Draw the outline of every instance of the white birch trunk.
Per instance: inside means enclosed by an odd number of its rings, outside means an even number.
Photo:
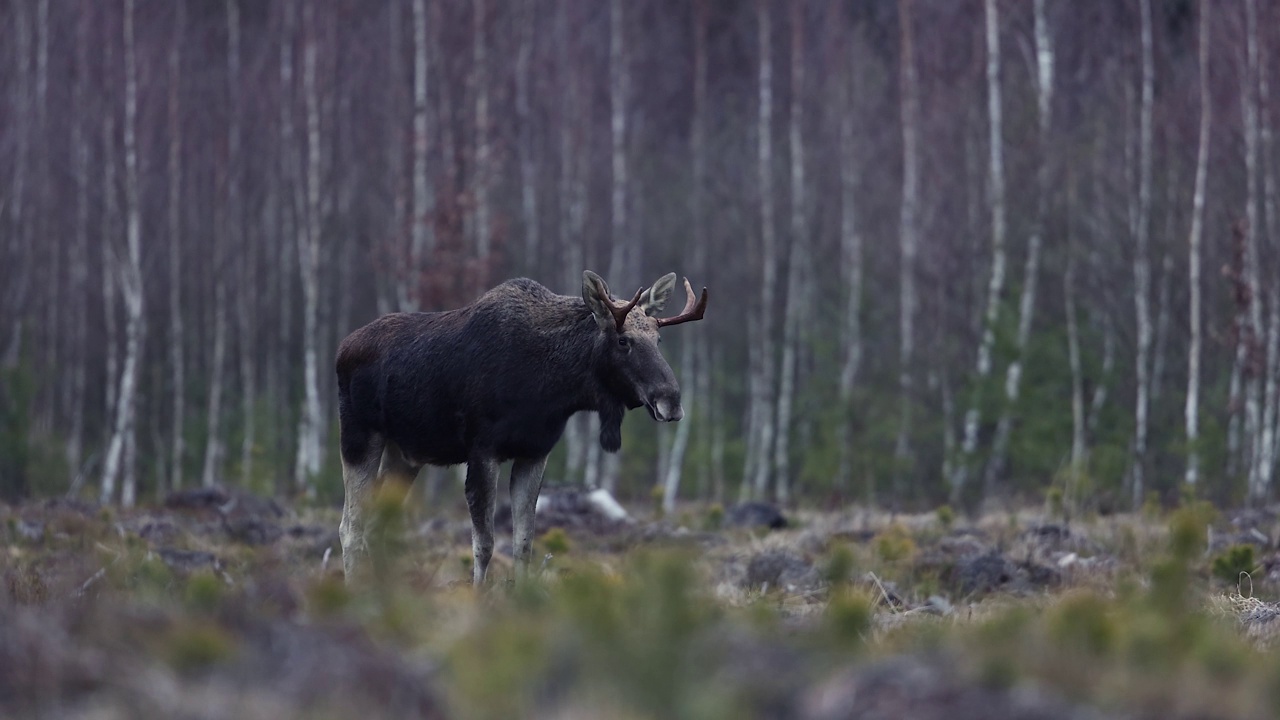
[[[803,122],[804,79],[804,0],[791,0],[791,96],[789,126],[791,200],[791,231],[784,319],[782,356],[777,403],[777,431],[774,455],[775,494],[778,503],[789,503],[791,478],[789,441],[792,430],[792,418],[801,327],[806,309],[804,305],[805,262],[808,256],[805,174]]]
[[[707,0],[696,0],[693,11],[694,55],[693,99],[694,103],[690,139],[692,187],[690,195],[690,208],[693,221],[693,271],[705,274],[708,237],[703,191],[706,168],[705,123],[707,88],[706,29]],[[662,504],[664,513],[670,514],[674,510],[683,476],[684,459],[690,442],[695,410],[709,407],[705,355],[705,332],[682,337],[680,379],[687,388],[684,398],[685,421],[678,424],[665,470]],[[697,421],[704,425],[709,419],[705,413]],[[699,488],[705,491],[706,477]]]
[[[252,476],[252,461],[256,430],[254,412],[256,355],[253,338],[254,326],[253,320],[256,282],[254,275],[254,245],[248,241],[241,195],[242,155],[241,93],[239,0],[226,0],[225,6],[228,35],[228,52],[227,65],[229,106],[228,113],[227,246],[239,266],[239,286],[235,292],[239,338],[239,360],[242,425],[240,468],[240,483],[247,486]]]
[[[1264,163],[1262,174],[1263,207],[1267,234],[1273,241],[1280,236],[1280,218],[1277,214],[1278,210],[1277,185],[1275,175],[1278,159],[1274,151],[1269,93],[1268,62],[1260,62],[1258,66],[1258,99],[1260,116],[1267,119],[1260,123],[1260,148]],[[1262,467],[1264,492],[1269,497],[1276,470],[1277,446],[1280,441],[1280,390],[1276,386],[1280,379],[1280,357],[1275,356],[1280,348],[1275,346],[1277,339],[1272,335],[1280,329],[1268,330],[1267,388],[1264,395],[1266,402],[1264,410],[1264,430],[1270,437]],[[1273,284],[1270,299],[1270,325],[1275,327],[1280,311],[1280,294],[1276,293]],[[1259,52],[1262,57],[1268,57],[1265,50],[1260,47]]]
[[[30,102],[28,82],[31,75],[31,39],[27,13],[28,5],[20,2],[13,5],[14,48],[17,58],[12,103],[19,108],[6,131],[13,135],[14,153],[10,191],[5,201],[11,222],[9,233],[5,240],[7,254],[21,270],[14,274],[16,280],[0,291],[4,311],[17,316],[8,326],[12,328],[7,337],[0,337],[0,342],[8,342],[0,356],[0,367],[16,367],[19,362],[29,281],[33,269],[28,266],[31,247],[27,233],[27,179],[32,130],[29,116],[25,110]],[[104,285],[110,283],[109,271],[104,267]],[[112,407],[111,390],[108,390],[108,417]],[[107,130],[109,120],[104,125],[104,134]]]
[[[556,7],[555,42],[558,52],[558,70],[562,95],[560,100],[559,139],[560,166],[558,207],[561,244],[559,251],[563,275],[562,280],[569,293],[581,288],[581,274],[583,270],[582,237],[586,214],[585,176],[579,171],[586,166],[578,158],[586,155],[580,144],[579,79],[573,63],[569,22],[569,0],[560,0]],[[586,482],[585,469],[589,445],[596,441],[589,434],[594,419],[581,413],[571,417],[566,429],[566,482]]]
[[[1242,70],[1241,110],[1245,150],[1246,194],[1245,250],[1242,270],[1249,300],[1245,327],[1238,333],[1239,355],[1243,360],[1244,408],[1244,433],[1243,454],[1250,504],[1264,499],[1259,477],[1260,423],[1260,378],[1254,361],[1259,352],[1258,344],[1262,334],[1258,239],[1259,205],[1259,117],[1256,89],[1258,67],[1257,14],[1256,0],[1245,0],[1246,25],[1244,29],[1246,42],[1246,63]]]
[[[764,499],[767,494],[770,475],[769,458],[775,442],[775,430],[773,421],[774,351],[774,318],[777,278],[777,248],[773,186],[772,133],[773,121],[772,34],[769,4],[764,0],[757,0],[759,62],[758,143],[758,172],[761,237],[761,256],[762,274],[759,334],[751,346],[758,355],[759,379],[754,414],[758,428],[754,448],[757,457],[753,462],[755,474],[752,484],[754,498]]]
[[[103,116],[102,136],[103,174],[102,261],[104,330],[106,337],[106,372],[104,417],[110,421],[116,416],[120,373],[120,343],[117,307],[118,286],[116,280],[116,266],[118,261],[119,204],[117,174],[115,111],[106,103],[100,110]],[[109,35],[103,39],[103,67],[114,68],[113,44]],[[112,474],[110,487],[101,486],[101,497],[114,501],[116,475]],[[110,442],[109,434],[105,441]]]
[[[610,43],[609,78],[611,161],[612,174],[611,197],[611,249],[608,275],[616,285],[629,286],[631,268],[627,267],[629,180],[629,160],[627,151],[629,88],[630,83],[629,60],[624,34],[624,4],[622,0],[610,0]]]
[[[524,236],[524,267],[530,277],[541,277],[539,212],[536,182],[537,164],[531,100],[534,78],[531,65],[535,39],[534,26],[537,15],[534,0],[521,0],[519,11],[518,45],[515,72],[516,94],[515,101],[519,138],[520,186]]]
[[[853,393],[863,355],[861,319],[863,276],[863,240],[858,227],[859,221],[857,202],[857,163],[854,118],[857,97],[853,87],[853,76],[857,69],[853,56],[856,43],[850,40],[841,91],[838,95],[843,101],[839,126],[840,186],[841,190],[840,257],[841,276],[847,291],[842,329],[842,349],[844,356],[839,379],[840,427],[837,436],[841,448],[835,486],[842,489],[846,486],[851,468],[851,434]]]
[[[124,145],[126,178],[126,231],[127,259],[121,259],[116,263],[117,275],[126,310],[126,344],[124,365],[118,381],[112,377],[110,381],[119,383],[112,433],[104,461],[101,502],[112,502],[116,479],[121,475],[121,505],[132,508],[136,499],[136,468],[134,462],[122,462],[130,445],[136,446],[136,423],[142,342],[145,331],[144,300],[141,249],[141,216],[136,135],[137,115],[137,87],[136,46],[134,36],[134,0],[125,0],[124,21],[125,99]]]
[[[918,142],[919,108],[917,74],[914,58],[914,42],[912,0],[900,0],[901,48],[901,110],[903,141],[903,187],[900,220],[900,351],[899,366],[900,420],[895,448],[894,501],[899,503],[904,495],[903,476],[910,462],[910,437],[912,429],[914,326],[916,300],[915,271],[919,229],[919,179],[920,163]]]
[[[489,259],[492,236],[492,213],[490,191],[492,172],[492,154],[490,134],[488,52],[485,31],[487,23],[487,12],[485,0],[473,0],[473,73],[475,105],[473,194],[476,209],[475,220],[475,254],[483,266]],[[481,278],[479,290],[484,290],[488,278]]]
[[[1054,70],[1054,53],[1045,7],[1045,0],[1034,0],[1034,33],[1035,37],[1040,155],[1037,171],[1037,199],[1035,223],[1029,238],[1025,262],[1016,339],[1017,357],[1006,367],[1005,402],[998,422],[991,457],[984,480],[986,496],[991,496],[998,482],[1004,478],[1013,413],[1019,399],[1023,365],[1025,361],[1036,302],[1041,250],[1048,223],[1048,205],[1050,191],[1049,160]]]
[[[322,423],[318,376],[320,332],[319,313],[319,300],[321,205],[321,138],[319,96],[317,86],[317,45],[313,4],[303,2],[304,43],[304,85],[308,162],[305,180],[306,188],[305,222],[299,224],[298,249],[304,300],[304,324],[303,351],[304,373],[304,403],[299,426],[299,440],[295,484],[309,497],[315,496],[314,481],[320,470],[322,451],[320,441]]]
[[[992,354],[999,309],[1003,294],[1007,262],[1005,246],[1006,225],[1005,186],[1003,159],[1002,111],[1000,77],[1000,49],[998,5],[996,0],[985,0],[985,34],[987,55],[986,72],[988,103],[990,209],[992,237],[992,257],[981,336],[977,354],[975,378],[969,407],[965,413],[960,460],[955,465],[950,490],[952,503],[959,502],[974,461],[981,421],[979,406],[982,392],[992,369]]]
[[[85,479],[81,471],[84,443],[84,417],[88,410],[86,399],[89,355],[88,348],[88,317],[90,310],[89,287],[89,145],[86,132],[86,123],[92,114],[89,110],[86,89],[89,64],[87,35],[90,24],[87,12],[79,14],[76,31],[76,78],[73,88],[73,105],[76,115],[71,121],[71,143],[74,160],[73,172],[76,189],[75,247],[71,259],[71,284],[77,291],[74,325],[74,334],[77,351],[71,379],[67,384],[69,397],[67,405],[71,425],[67,454],[68,466],[75,474],[72,487],[77,490]]]
[[[433,194],[427,169],[429,141],[428,82],[429,49],[427,33],[426,0],[413,0],[414,67],[413,96],[413,152],[412,167],[413,189],[413,213],[408,275],[400,301],[402,311],[416,311],[421,309],[421,296],[420,277],[435,249],[435,238],[432,220],[435,212]]]
[[[1189,240],[1189,317],[1188,380],[1185,408],[1185,422],[1188,452],[1187,463],[1184,479],[1187,486],[1194,488],[1198,485],[1200,474],[1199,433],[1199,401],[1202,351],[1203,341],[1201,259],[1204,214],[1212,108],[1209,92],[1209,1],[1203,0],[1199,3],[1199,75],[1200,123]]]
[[[171,430],[170,489],[178,490],[183,484],[185,452],[185,394],[186,390],[184,336],[182,309],[182,180],[181,167],[182,137],[180,93],[182,73],[182,48],[186,19],[186,0],[176,0],[173,35],[168,58],[169,81],[168,106],[169,139],[168,156],[169,302],[169,353],[171,376],[172,423]]]
[[[1133,444],[1132,477],[1132,504],[1135,509],[1141,506],[1145,492],[1145,471],[1148,425],[1150,382],[1150,354],[1152,342],[1152,324],[1150,306],[1150,277],[1149,234],[1151,207],[1152,157],[1152,124],[1154,77],[1152,28],[1150,0],[1140,0],[1141,12],[1141,40],[1142,84],[1139,123],[1139,175],[1134,264],[1134,284],[1137,333],[1135,365],[1136,371],[1135,434]]]
[[[1067,256],[1063,285],[1067,329],[1068,358],[1071,377],[1072,439],[1070,468],[1073,479],[1083,471],[1087,453],[1086,414],[1084,395],[1084,382],[1081,358],[1076,289],[1077,251],[1075,235],[1075,219],[1076,205],[1074,178],[1068,189],[1067,228],[1066,252]]]

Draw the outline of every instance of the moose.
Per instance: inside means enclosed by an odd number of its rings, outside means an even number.
[[[707,303],[706,287],[698,298],[685,278],[686,306],[676,317],[657,318],[675,286],[676,273],[669,273],[625,302],[615,299],[599,274],[584,271],[581,298],[558,295],[525,277],[501,283],[464,308],[441,312],[388,314],[350,333],[337,348],[336,365],[339,393],[340,443],[345,499],[340,526],[344,571],[349,584],[367,559],[371,501],[389,480],[408,488],[422,467],[466,464],[465,494],[472,522],[473,583],[482,585],[493,553],[496,488],[500,464],[511,460],[510,489],[517,578],[528,572],[536,505],[548,456],[560,438],[570,417],[581,410],[599,413],[601,448],[611,453],[621,449],[621,425],[626,411],[644,406],[655,422],[675,422],[683,417],[679,385],[659,346],[659,329],[703,318]]]

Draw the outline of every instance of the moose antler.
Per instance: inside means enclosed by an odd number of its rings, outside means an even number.
[[[626,318],[631,311],[639,302],[646,288],[642,287],[636,291],[634,298],[628,303],[623,303],[610,300],[608,303],[610,311],[614,318],[616,323],[616,328],[619,333],[623,332],[623,329]]]
[[[684,283],[687,295],[687,301],[681,313],[671,318],[663,318],[656,320],[659,328],[703,319],[708,300],[707,287],[702,289],[700,298],[696,296],[686,276]]]

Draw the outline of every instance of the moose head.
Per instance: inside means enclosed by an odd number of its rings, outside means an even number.
[[[695,295],[687,278],[683,281],[688,298],[681,314],[668,318],[654,317],[663,309],[675,286],[677,276],[672,272],[657,280],[651,287],[638,289],[629,302],[613,299],[605,280],[590,270],[583,272],[583,299],[593,315],[601,333],[597,341],[602,362],[600,368],[606,387],[629,409],[644,406],[656,422],[675,422],[683,417],[679,387],[670,366],[659,350],[659,328],[702,319],[707,305],[707,289],[703,289],[700,298]],[[602,441],[610,451],[609,440],[602,434]]]

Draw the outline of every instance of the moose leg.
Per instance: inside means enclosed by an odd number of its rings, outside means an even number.
[[[342,441],[342,462],[345,497],[343,512],[339,530],[343,553],[344,574],[348,582],[352,582],[361,565],[365,562],[369,551],[366,534],[366,523],[369,502],[377,485],[378,471],[383,449],[383,439],[380,435],[369,434],[357,440],[350,437],[352,433],[345,432]]]
[[[494,548],[494,535],[493,531],[496,505],[495,489],[498,472],[498,463],[491,457],[474,457],[468,464],[465,486],[465,493],[472,521],[473,553],[474,558],[473,573],[473,582],[477,587],[483,583]]]
[[[392,489],[400,496],[405,496],[414,482],[421,467],[410,462],[396,443],[387,440],[382,454],[380,466],[378,470],[378,490],[385,488]]]
[[[546,456],[536,459],[516,459],[512,467],[510,485],[513,525],[513,550],[515,557],[515,569],[517,579],[527,576],[531,557],[531,546],[535,525],[536,503],[540,490],[547,460]]]

